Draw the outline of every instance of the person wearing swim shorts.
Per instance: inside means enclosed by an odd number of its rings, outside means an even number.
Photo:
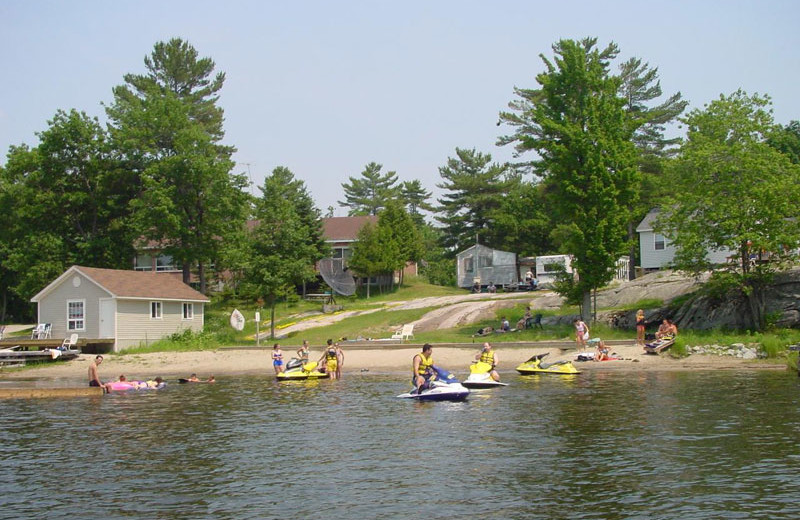
[[[272,355],[273,367],[275,371],[276,375],[284,371],[283,364],[283,354],[280,345],[276,342],[273,347]]]

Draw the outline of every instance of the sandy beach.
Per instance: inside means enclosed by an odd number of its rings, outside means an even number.
[[[159,375],[169,380],[197,373],[201,379],[213,374],[220,381],[242,375],[273,375],[269,348],[234,347],[208,351],[180,352],[122,355],[106,355],[99,371],[103,380],[115,380],[123,373],[130,379],[149,379]],[[621,360],[605,362],[574,362],[581,371],[608,370],[635,372],[661,370],[787,370],[786,364],[772,360],[749,361],[726,356],[692,355],[678,360],[666,354],[656,355],[645,354],[640,347],[630,344],[614,344],[611,349]],[[343,377],[354,374],[386,374],[410,372],[412,358],[420,349],[421,345],[350,347],[344,345],[345,358]],[[87,371],[93,355],[85,354],[76,359],[24,370],[0,370],[0,378],[7,386],[32,380],[44,385],[49,381],[58,386],[73,385],[84,386],[87,379]],[[573,348],[566,350],[529,344],[508,346],[498,342],[494,347],[500,362],[498,369],[500,373],[515,374],[514,367],[536,354],[549,352],[548,361],[575,360],[578,352]],[[434,346],[433,356],[436,363],[461,376],[468,374],[470,363],[481,346],[475,343],[474,347]],[[321,347],[312,348],[312,361],[322,354]],[[294,353],[294,348],[284,349],[284,355],[288,360]]]

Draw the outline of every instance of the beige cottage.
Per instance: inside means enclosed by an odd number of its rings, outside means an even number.
[[[66,337],[76,332],[81,338],[96,339],[113,339],[113,350],[118,351],[128,347],[151,343],[166,336],[189,329],[202,332],[204,321],[204,305],[209,299],[174,277],[161,273],[106,269],[77,266],[73,266],[31,299],[38,307],[38,322],[51,324],[52,338]]]

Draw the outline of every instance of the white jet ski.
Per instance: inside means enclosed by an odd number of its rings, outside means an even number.
[[[425,385],[422,391],[417,393],[416,387],[409,392],[397,396],[398,398],[415,399],[422,401],[456,401],[465,400],[471,391],[461,384],[452,374],[445,370],[433,365],[432,369],[434,373]]]
[[[492,367],[490,364],[478,361],[471,364],[470,369],[470,374],[467,379],[463,382],[463,386],[472,389],[479,389],[492,388],[502,386],[507,386],[507,383],[502,383],[493,379],[490,374]]]

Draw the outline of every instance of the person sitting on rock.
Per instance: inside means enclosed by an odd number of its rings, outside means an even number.
[[[656,339],[659,340],[674,337],[677,332],[677,328],[669,320],[664,318],[656,333]]]

